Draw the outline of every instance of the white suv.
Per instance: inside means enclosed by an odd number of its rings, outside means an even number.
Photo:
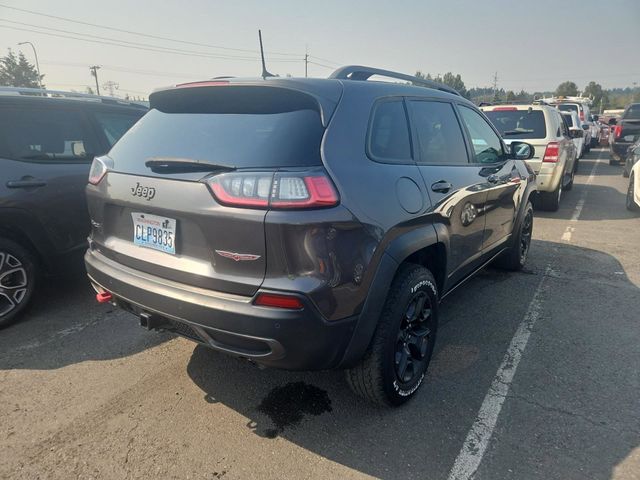
[[[576,165],[577,152],[569,130],[559,111],[548,105],[538,104],[522,105],[516,104],[502,105],[481,106],[481,108],[501,134],[507,144],[517,140],[525,141],[533,146],[535,151],[533,158],[527,161],[537,175],[537,183],[539,194],[535,204],[543,210],[555,211],[558,209],[563,189],[568,191],[572,188]]]
[[[590,110],[591,99],[586,97],[564,97],[560,96],[544,100],[549,104],[554,106],[560,110],[566,112],[574,112],[578,115],[580,122],[580,127],[585,130],[585,151],[588,152],[593,147],[598,146],[599,132],[599,128],[593,120]]]

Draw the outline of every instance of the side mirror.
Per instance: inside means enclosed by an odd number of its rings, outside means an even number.
[[[608,122],[609,125],[617,125],[617,120],[615,118],[611,118]]]
[[[533,146],[525,142],[513,141],[510,145],[510,158],[518,160],[526,160],[531,159],[534,155],[535,151]]]
[[[580,129],[571,129],[569,133],[570,133],[570,138],[580,138],[584,137],[584,131]]]

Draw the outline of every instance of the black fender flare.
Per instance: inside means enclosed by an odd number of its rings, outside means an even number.
[[[403,260],[417,251],[438,243],[438,236],[435,228],[431,223],[415,229],[398,236],[388,243],[379,260],[375,275],[369,287],[367,296],[354,328],[351,339],[339,364],[338,368],[348,368],[357,364],[365,353],[372,339],[389,290],[398,269]]]

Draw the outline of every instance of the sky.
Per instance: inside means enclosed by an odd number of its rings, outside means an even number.
[[[640,85],[640,0],[485,0],[347,1],[239,0],[222,2],[211,0],[66,0],[0,0],[0,55],[8,48],[23,52],[32,63],[34,55],[29,45],[18,46],[18,42],[29,41],[35,45],[47,88],[82,91],[89,85],[96,87],[87,67],[97,65],[102,94],[108,81],[117,84],[116,95],[146,96],[157,87],[220,76],[257,76],[260,72],[257,31],[261,27],[269,71],[280,75],[304,76],[304,52],[309,52],[308,76],[326,77],[339,65],[361,64],[413,74],[417,70],[434,74],[449,72],[461,74],[467,88],[491,86],[496,72],[498,87],[506,90],[549,91],[565,80],[575,81],[581,89],[592,79],[607,88]],[[139,33],[147,36],[105,29],[100,26]],[[14,8],[34,11],[49,17],[20,11]],[[79,21],[85,24],[66,21],[52,16]]]

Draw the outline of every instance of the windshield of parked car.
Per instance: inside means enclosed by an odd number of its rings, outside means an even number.
[[[561,111],[572,112],[579,113],[579,109],[578,105],[574,104],[560,104],[556,107]]]
[[[485,113],[503,137],[529,139],[546,138],[546,125],[543,112],[539,110],[494,110],[485,112]]]

